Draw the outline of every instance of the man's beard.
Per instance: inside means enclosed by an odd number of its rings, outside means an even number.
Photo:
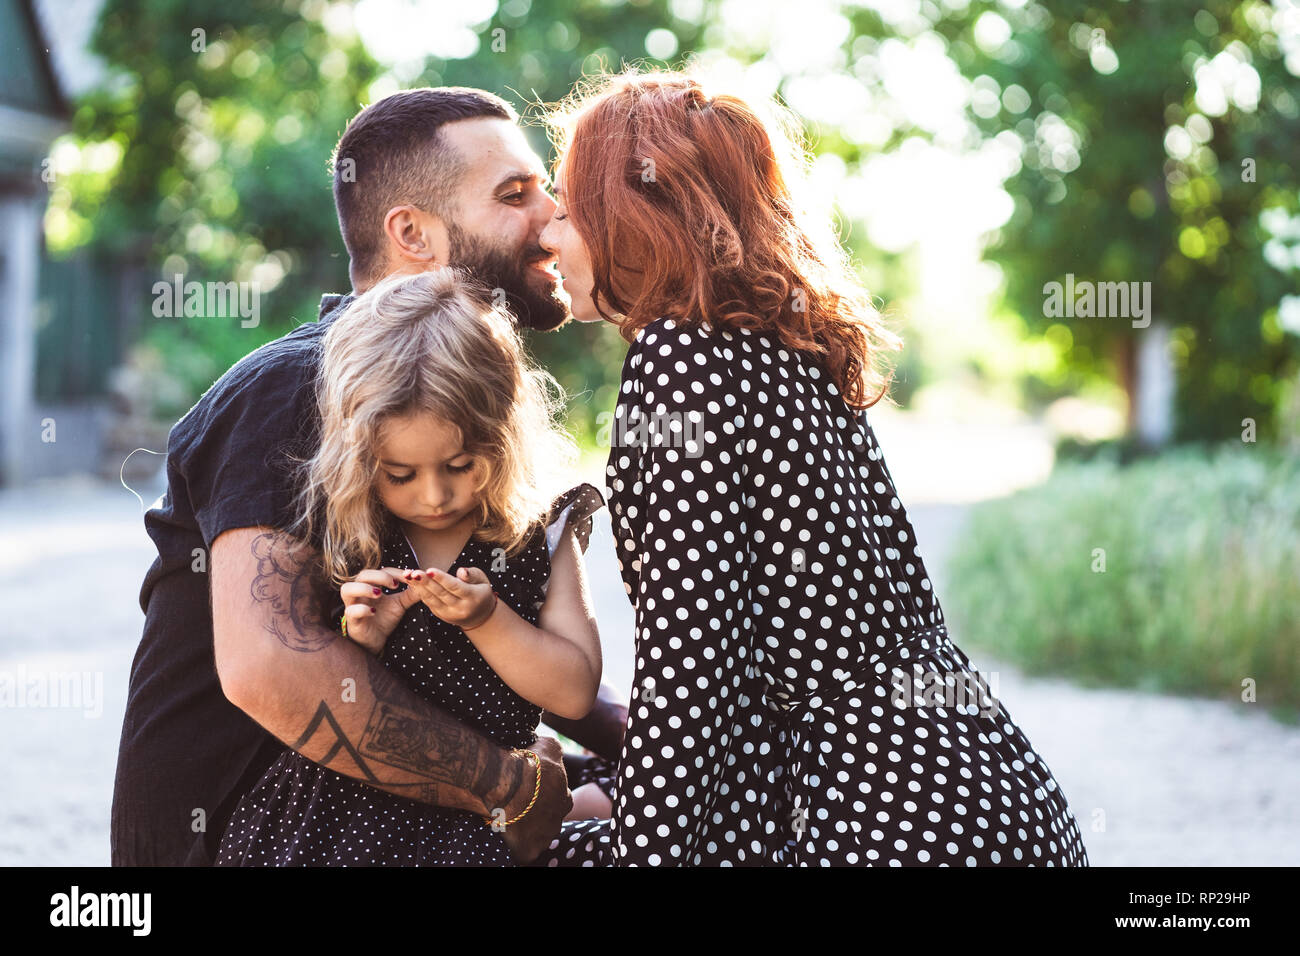
[[[550,258],[549,253],[537,246],[516,250],[504,250],[491,247],[483,240],[470,236],[452,223],[449,227],[449,264],[467,270],[487,285],[495,297],[504,292],[509,307],[521,327],[541,331],[551,331],[560,327],[569,317],[568,306],[553,289],[541,292],[529,283],[528,272],[533,263]]]

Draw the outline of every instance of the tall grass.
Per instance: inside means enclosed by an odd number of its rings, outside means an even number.
[[[1214,451],[1183,450],[1121,468],[1110,462],[1061,465],[1046,484],[976,508],[955,546],[949,564],[946,609],[971,647],[983,647],[1032,672],[1057,672],[1083,680],[1240,700],[1252,679],[1259,704],[1283,717],[1300,714],[1300,460],[1268,449],[1249,447]]]

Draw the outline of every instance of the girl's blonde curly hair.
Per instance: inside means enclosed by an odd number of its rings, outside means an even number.
[[[465,452],[474,457],[478,513],[474,537],[501,546],[508,557],[518,554],[533,536],[559,489],[562,474],[576,460],[576,446],[557,418],[564,405],[564,391],[549,373],[531,363],[512,318],[490,305],[486,288],[456,269],[446,269],[388,278],[358,297],[333,323],[323,338],[317,391],[321,430],[318,452],[300,464],[302,478],[296,533],[309,542],[319,535],[323,571],[336,586],[380,562],[384,509],[374,488],[380,467],[377,454],[390,420],[418,413],[430,414],[460,430]]]

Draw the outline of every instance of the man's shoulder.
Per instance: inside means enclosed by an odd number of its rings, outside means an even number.
[[[214,418],[254,403],[261,415],[271,419],[279,413],[295,414],[313,393],[321,356],[322,339],[329,326],[328,315],[319,321],[304,323],[284,335],[253,350],[233,364],[202,396],[172,430],[181,434],[203,432]]]
[[[322,342],[326,326],[319,322],[310,322],[299,326],[282,336],[257,348],[240,359],[213,385],[213,389],[230,381],[237,382],[266,377],[269,384],[274,384],[281,376],[312,375],[319,364]]]
[[[202,396],[186,418],[190,418],[196,412],[212,410],[232,401],[281,394],[288,399],[314,379],[319,363],[321,330],[316,329],[318,322],[303,326],[250,352],[229,368]]]

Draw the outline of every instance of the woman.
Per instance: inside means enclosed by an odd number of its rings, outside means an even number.
[[[623,582],[636,610],[634,686],[612,820],[570,823],[552,847],[548,865],[1088,865],[1079,827],[1051,773],[1007,714],[982,694],[968,706],[964,692],[985,689],[965,656],[951,641],[912,530],[865,414],[887,389],[879,353],[895,346],[825,222],[810,220],[794,197],[801,152],[792,139],[737,97],[713,95],[685,74],[627,74],[608,78],[551,117],[561,154],[555,214],[540,243],[557,255],[575,319],[614,321],[628,341],[608,466],[609,500]]]

